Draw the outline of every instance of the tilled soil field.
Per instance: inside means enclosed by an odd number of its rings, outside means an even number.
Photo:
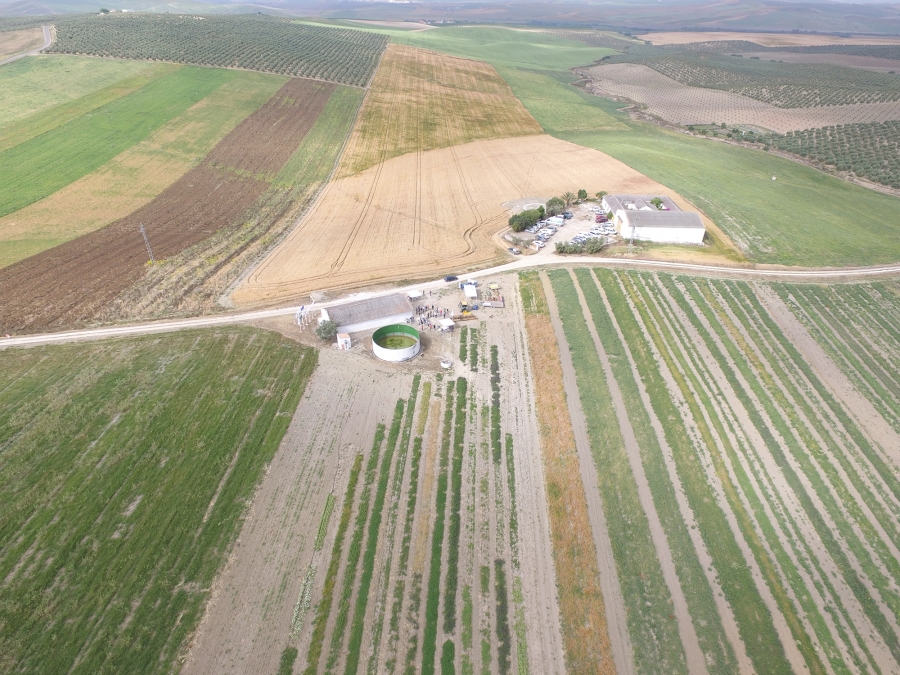
[[[786,109],[731,92],[685,85],[641,64],[622,63],[589,68],[581,71],[591,78],[590,89],[599,95],[625,99],[645,105],[649,113],[676,124],[703,124],[750,125],[782,133],[790,131],[841,124],[890,121],[900,118],[900,105],[896,102],[887,102]]]
[[[270,100],[228,134],[196,168],[188,172],[146,206],[104,228],[27,259],[0,271],[0,331],[10,333],[57,329],[88,323],[117,295],[141,278],[149,256],[138,227],[144,225],[156,260],[161,261],[214,234],[220,228],[234,222],[266,191],[272,178],[282,168],[319,115],[336,85],[295,78],[284,85]]]

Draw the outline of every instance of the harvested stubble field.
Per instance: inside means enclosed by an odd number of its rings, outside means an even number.
[[[591,78],[590,88],[599,94],[631,100],[646,106],[648,112],[670,122],[683,125],[702,124],[750,125],[782,133],[790,131],[840,124],[890,121],[900,119],[900,103],[888,102],[801,108],[779,108],[764,102],[728,91],[687,85],[670,78],[643,64],[620,63],[593,67],[584,70]]]
[[[0,620],[0,668],[3,672],[168,673],[178,670],[178,654],[201,618],[211,584],[224,564],[240,527],[243,512],[265,467],[275,453],[316,362],[316,353],[270,332],[238,327],[88,344],[0,352],[0,439],[5,457],[0,472],[0,574],[4,580]]]
[[[219,142],[200,164],[179,179],[148,204],[111,225],[0,270],[0,325],[5,332],[35,331],[55,327],[77,325],[91,320],[118,294],[141,278],[148,256],[138,226],[144,224],[156,258],[163,260],[201,241],[238,219],[268,188],[313,125],[334,90],[335,85],[309,80],[290,79],[276,94]]]
[[[873,36],[865,36],[843,37],[820,34],[759,33],[743,32],[701,32],[677,31],[675,32],[655,32],[637,36],[641,39],[650,41],[655,45],[666,45],[718,41],[733,41],[737,39],[756,43],[768,47],[831,45],[900,45],[900,37],[888,36],[879,37]]]
[[[242,120],[256,110],[284,84],[285,78],[260,73],[231,72],[222,83],[201,100],[98,168],[42,199],[0,219],[0,268],[8,265],[108,225],[147,204],[193,167],[228,133]],[[73,101],[69,105],[57,106],[0,129],[0,148],[4,140],[17,144],[64,123],[67,115],[92,115],[107,97],[125,93],[147,81],[140,76],[122,81],[95,94],[89,94]],[[161,71],[171,70],[171,65],[158,66]]]
[[[900,642],[898,579],[900,430],[895,402],[897,356],[891,319],[899,310],[894,284],[836,287],[748,285],[744,283],[582,269],[550,272],[578,380],[569,396],[581,396],[624,600],[637,669],[682,672],[696,654],[708,672],[897,672]]]
[[[565,673],[557,616],[554,577],[528,365],[522,346],[522,307],[514,296],[507,308],[465,335],[470,362],[457,364],[453,373],[434,374],[424,357],[401,367],[376,362],[367,347],[356,346],[350,354],[327,350],[262,485],[228,567],[216,585],[206,617],[186,661],[185,673],[276,672],[280,655],[289,660],[297,650],[292,672],[440,672],[487,673]],[[433,338],[432,349],[458,348],[450,338]]]
[[[0,32],[0,59],[22,53],[41,46],[43,42],[42,28],[27,28],[19,30]]]
[[[457,145],[480,139],[506,138],[541,133],[541,128],[494,69],[486,63],[453,57],[413,47],[390,45],[386,50],[341,161],[337,177],[351,176],[396,156]]]
[[[603,153],[543,135],[477,142],[393,158],[358,174],[330,182],[319,201],[286,240],[243,283],[232,296],[238,305],[297,298],[315,290],[349,288],[372,282],[414,278],[496,261],[499,252],[491,237],[506,226],[508,214],[502,203],[532,195],[555,195],[579,185],[593,191],[669,194],[682,208],[695,210],[670,190]]]

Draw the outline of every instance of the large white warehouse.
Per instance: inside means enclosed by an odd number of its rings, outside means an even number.
[[[603,209],[613,214],[612,221],[620,235],[627,240],[649,241],[659,243],[702,244],[706,231],[698,212],[682,212],[672,200],[664,196],[642,195],[605,195],[602,201]]]

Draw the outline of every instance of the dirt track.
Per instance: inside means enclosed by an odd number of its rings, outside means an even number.
[[[76,326],[91,321],[106,303],[141,277],[148,255],[138,227],[144,224],[155,258],[161,261],[210,236],[221,227],[235,221],[266,191],[269,181],[287,161],[322,110],[336,85],[294,78],[284,85],[270,100],[228,134],[196,168],[188,172],[147,205],[111,225],[0,270],[0,332],[30,332]]]

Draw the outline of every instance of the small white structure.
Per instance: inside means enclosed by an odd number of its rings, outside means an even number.
[[[463,287],[465,297],[468,299],[477,299],[477,287],[473,284],[465,284]]]
[[[408,300],[413,301],[418,300],[424,297],[424,291],[411,291],[407,296]]]
[[[448,318],[446,319],[440,319],[439,323],[442,333],[449,332],[453,331],[455,327],[455,322]]]
[[[349,334],[343,333],[337,333],[337,346],[339,350],[349,351],[352,347],[352,343]]]

